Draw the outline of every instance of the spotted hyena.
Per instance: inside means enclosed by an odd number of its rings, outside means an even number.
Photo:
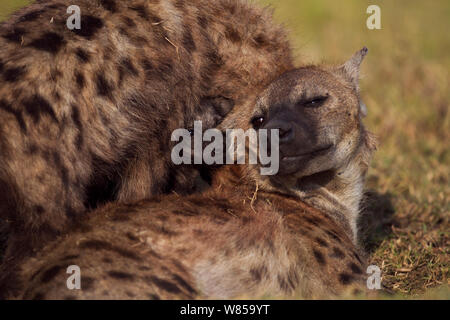
[[[206,126],[215,127],[234,105],[244,99],[247,95],[291,67],[292,62],[289,45],[282,27],[272,24],[271,13],[241,0],[49,0],[39,1],[17,12],[0,26],[0,223],[8,228],[10,235],[6,263],[23,252],[66,229],[73,218],[105,201],[116,199],[125,203],[172,191],[188,193],[193,190],[194,168],[175,167],[170,160],[171,133],[174,129],[191,127],[194,120],[204,120]],[[67,27],[68,7],[77,4],[81,13],[81,29]]]
[[[221,167],[213,176],[213,187],[202,194],[188,196],[168,195],[130,205],[111,204],[96,211],[73,232],[48,245],[42,252],[22,265],[20,275],[23,286],[16,298],[31,299],[161,299],[260,297],[264,295],[312,298],[334,296],[362,283],[365,272],[365,260],[357,246],[353,227],[364,179],[374,147],[374,138],[364,129],[357,82],[359,66],[367,50],[363,49],[341,67],[306,67],[287,72],[271,84],[249,105],[237,106],[222,124],[226,128],[280,129],[280,170],[276,176],[259,176],[259,165],[235,165]],[[65,271],[69,265],[79,266],[81,271],[81,290],[68,290],[66,281],[69,276]]]

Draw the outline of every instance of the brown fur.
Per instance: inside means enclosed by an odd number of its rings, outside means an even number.
[[[257,175],[258,166],[237,165],[222,167],[214,176],[213,188],[201,194],[184,197],[173,195],[129,205],[109,205],[94,213],[73,232],[50,244],[34,258],[28,260],[21,268],[22,291],[15,298],[28,299],[166,299],[260,297],[264,295],[291,297],[316,298],[333,297],[352,287],[361,288],[365,277],[365,262],[355,242],[351,226],[353,217],[347,215],[346,200],[336,190],[354,190],[364,178],[373,148],[373,140],[361,124],[358,90],[351,81],[334,69],[307,67],[287,73],[262,92],[251,111],[247,112],[248,104],[237,109],[247,115],[231,121],[235,128],[249,128],[249,119],[263,110],[268,118],[276,116],[276,108],[281,104],[293,119],[299,108],[304,107],[296,101],[314,87],[317,95],[326,90],[330,98],[315,110],[313,118],[335,126],[337,131],[314,131],[315,133],[333,136],[338,133],[335,148],[326,155],[315,156],[309,161],[303,158],[303,166],[294,173],[287,176],[280,175],[267,179]],[[68,290],[66,286],[66,267],[77,264],[81,269],[81,290]],[[355,181],[342,180],[350,171],[357,177]],[[322,189],[333,196],[319,197]],[[323,118],[324,114],[335,114],[331,120]],[[291,177],[301,180],[292,185]],[[352,196],[358,199],[359,193],[354,191]],[[344,152],[340,144],[349,146]]]
[[[194,0],[190,1],[168,0],[78,0],[42,0],[19,11],[0,26],[0,214],[1,224],[7,224],[11,234],[6,263],[30,246],[34,247],[64,230],[75,217],[102,202],[117,199],[122,202],[129,202],[174,190],[187,193],[192,191],[195,173],[192,168],[175,167],[170,160],[170,136],[173,129],[190,127],[195,119],[205,120],[218,110],[200,108],[202,102],[222,98],[238,103],[250,92],[264,85],[291,66],[290,49],[283,30],[271,22],[271,14],[242,0]],[[66,27],[67,7],[74,4],[81,8],[81,30],[70,30]]]

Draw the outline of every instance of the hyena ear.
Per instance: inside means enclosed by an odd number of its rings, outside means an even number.
[[[367,47],[364,47],[353,55],[350,60],[345,63],[337,68],[336,72],[344,77],[352,83],[355,88],[359,91],[359,81],[360,67],[363,60],[366,55],[367,55],[368,51]]]

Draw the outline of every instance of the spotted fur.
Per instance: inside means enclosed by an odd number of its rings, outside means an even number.
[[[194,120],[210,118],[220,121],[226,113],[218,117],[215,109],[202,107],[202,102],[222,98],[228,102],[239,103],[257,88],[262,86],[291,66],[290,49],[283,29],[271,23],[271,13],[241,0],[197,0],[187,1],[165,0],[42,0],[20,10],[0,26],[0,191],[0,223],[10,229],[9,246],[5,260],[7,265],[31,248],[64,231],[75,217],[108,200],[129,202],[172,191],[188,193],[193,191],[196,174],[193,168],[175,167],[170,160],[170,136],[173,129],[191,127]],[[81,8],[81,30],[66,28],[67,8],[74,3]],[[216,126],[217,122],[204,124],[204,128]]]

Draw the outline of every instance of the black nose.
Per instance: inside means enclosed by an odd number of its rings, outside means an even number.
[[[294,136],[294,133],[292,125],[288,122],[286,121],[276,120],[272,120],[274,121],[269,121],[263,128],[268,130],[277,129],[279,130],[279,139],[280,143],[287,143],[293,140]]]

